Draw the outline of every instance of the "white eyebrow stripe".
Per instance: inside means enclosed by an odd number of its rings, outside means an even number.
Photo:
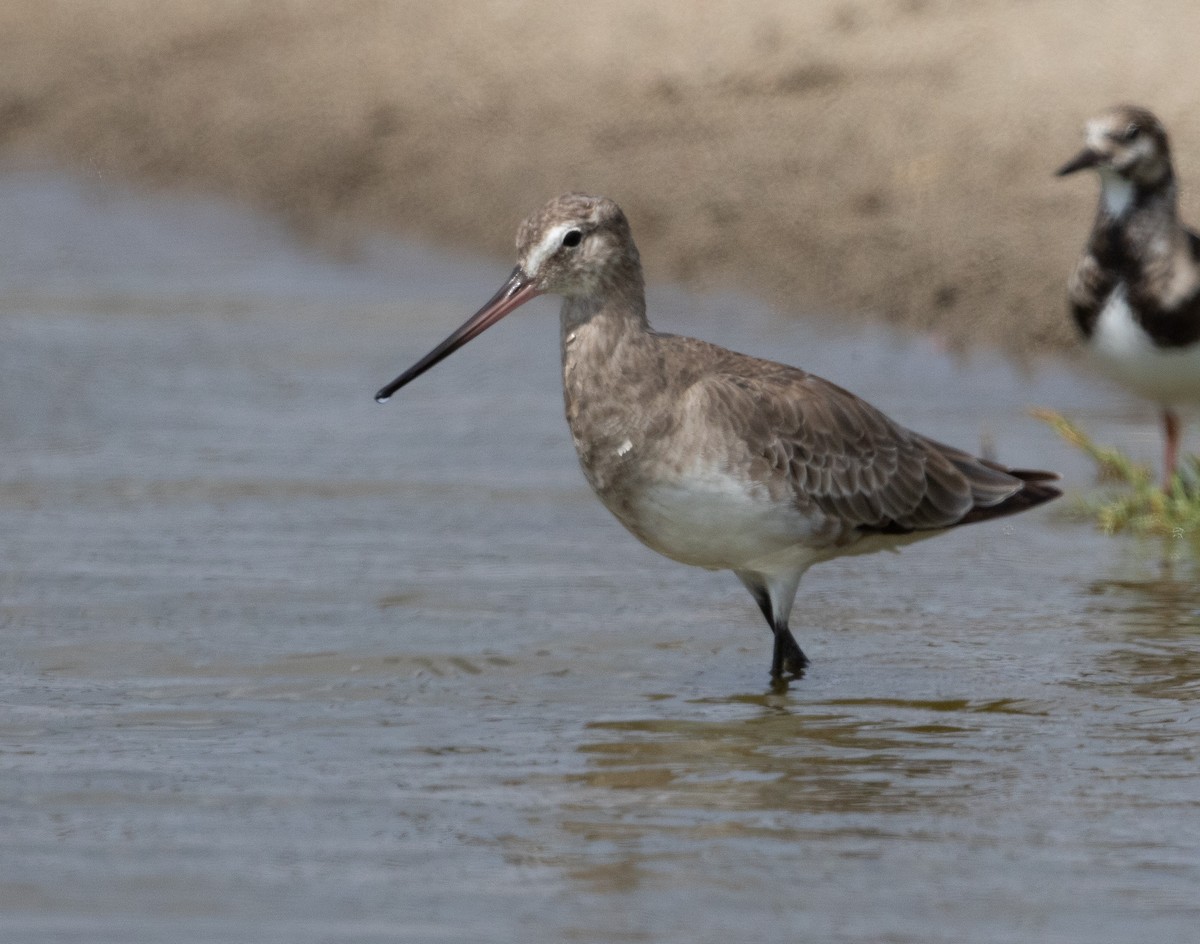
[[[1089,147],[1102,152],[1106,146],[1107,140],[1107,131],[1106,126],[1099,122],[1089,122],[1086,128],[1086,143]]]
[[[563,237],[571,230],[578,228],[575,223],[560,223],[548,230],[542,240],[531,252],[528,256],[525,263],[526,275],[535,276],[547,258],[561,246]]]

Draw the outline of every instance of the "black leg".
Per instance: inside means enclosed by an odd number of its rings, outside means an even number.
[[[774,630],[774,616],[769,594],[765,586],[752,584],[748,582],[743,581],[751,592],[754,598],[769,626]]]
[[[785,625],[780,627],[774,628],[775,638],[771,673],[773,677],[779,678],[786,674],[799,678],[803,675],[805,667],[809,664],[809,660],[797,643],[789,628]]]
[[[739,573],[739,577],[752,594],[774,635],[774,641],[771,676],[777,680],[788,674],[798,678],[802,676],[809,660],[803,652],[786,624],[778,624],[775,618],[769,593],[766,586],[753,580],[750,576]]]

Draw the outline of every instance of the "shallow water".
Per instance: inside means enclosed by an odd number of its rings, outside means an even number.
[[[1200,910],[1200,593],[1190,564],[1161,564],[1162,547],[1105,539],[1051,509],[949,534],[897,554],[831,563],[805,577],[793,624],[814,666],[784,692],[768,686],[769,636],[749,598],[730,575],[687,570],[638,546],[587,493],[561,415],[553,302],[537,301],[382,407],[370,395],[489,297],[507,264],[381,243],[340,262],[296,247],[275,225],[219,204],[137,197],[56,177],[13,173],[0,180],[0,527],[0,837],[0,940],[29,942],[654,941],[1025,942],[1194,941]],[[811,368],[869,397],[908,425],[972,449],[987,441],[1006,462],[1061,469],[1075,489],[1088,485],[1088,467],[1023,412],[1033,404],[1068,409],[1102,438],[1154,455],[1150,412],[1062,368],[1023,374],[988,356],[954,362],[929,343],[797,321],[746,302],[655,291],[656,324]]]

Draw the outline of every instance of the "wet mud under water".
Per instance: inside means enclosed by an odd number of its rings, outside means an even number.
[[[723,941],[759,938],[861,942],[1194,941],[1200,906],[1200,591],[1187,558],[1164,565],[1161,546],[1105,539],[1053,508],[943,536],[896,555],[852,559],[815,568],[802,584],[793,623],[814,667],[784,692],[768,686],[769,637],[751,600],[731,575],[686,570],[643,549],[593,500],[579,472],[561,413],[554,303],[539,300],[382,407],[371,394],[491,295],[507,264],[380,243],[337,261],[297,247],[272,224],[225,206],[124,194],[58,177],[13,173],[1,179],[0,461],[0,938],[17,941]],[[1100,437],[1154,456],[1153,414],[1105,387],[1054,365],[1025,374],[985,355],[953,362],[926,343],[792,319],[736,298],[699,298],[659,287],[650,298],[655,325],[806,367],[862,394],[908,425],[969,449],[988,441],[1006,463],[1061,469],[1073,490],[1089,486],[1089,467],[1024,412],[1037,405],[1068,410]]]

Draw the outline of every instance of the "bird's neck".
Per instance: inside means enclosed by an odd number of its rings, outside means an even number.
[[[1169,168],[1164,174],[1152,183],[1129,179],[1111,171],[1101,171],[1101,192],[1098,210],[1098,221],[1108,225],[1121,225],[1137,219],[1143,221],[1147,219],[1159,220],[1168,225],[1174,223],[1177,212],[1178,195],[1176,181]]]
[[[663,388],[667,381],[660,353],[660,337],[648,327],[644,302],[640,291],[628,295],[564,300],[561,318],[562,371],[565,413],[585,475],[600,498],[624,521],[630,520],[620,506],[621,485],[639,468],[632,449],[640,456],[648,425],[660,414]]]
[[[624,340],[649,331],[643,288],[639,272],[638,278],[591,295],[564,298],[560,314],[561,338],[564,356],[570,348],[578,347],[586,349],[594,356],[606,357]]]
[[[1106,174],[1102,175],[1102,190],[1095,223],[1089,241],[1089,252],[1109,271],[1117,273],[1128,283],[1141,283],[1147,270],[1168,270],[1180,244],[1186,237],[1177,217],[1177,188],[1173,177],[1169,172],[1152,186]]]

